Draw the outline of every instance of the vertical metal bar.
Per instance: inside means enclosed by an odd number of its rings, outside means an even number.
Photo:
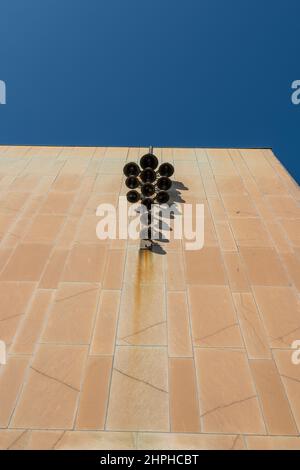
[[[151,212],[152,207],[151,205],[148,209],[148,238],[151,242],[151,223],[152,225]],[[153,154],[153,146],[149,146],[149,153],[152,154]]]
[[[141,250],[145,250],[146,249],[151,250],[152,246],[151,233],[151,225],[152,221],[151,214],[151,205],[150,208],[147,208],[147,223],[148,227],[147,232],[147,239],[141,239],[140,244],[140,248]],[[153,146],[149,146],[149,154],[153,154]]]
[[[149,209],[148,207],[147,219],[148,225],[148,239],[151,240],[151,222],[152,224],[151,215],[151,205]]]

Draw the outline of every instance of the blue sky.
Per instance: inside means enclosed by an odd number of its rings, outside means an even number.
[[[72,0],[0,0],[0,79],[7,83],[7,104],[0,107],[0,144],[64,145],[179,146],[234,147],[271,147],[296,179],[300,182],[300,107],[291,103],[291,83],[300,78],[300,0]]]

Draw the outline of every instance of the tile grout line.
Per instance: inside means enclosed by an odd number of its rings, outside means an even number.
[[[260,219],[265,229],[269,236],[271,241],[272,241],[274,246],[270,247],[276,254],[285,273],[287,278],[290,282],[289,286],[284,286],[287,287],[292,287],[295,292],[296,296],[298,293],[298,291],[295,285],[293,280],[290,275],[288,271],[284,261],[282,258],[282,252],[278,250],[270,231],[263,217],[261,216],[260,215]],[[256,205],[255,201],[251,196],[252,202],[254,206],[258,212],[258,214],[260,213]],[[274,220],[277,221],[276,215],[272,209],[271,208],[271,212],[272,212],[274,216]],[[293,254],[294,253],[294,249],[289,240],[288,239],[289,244],[292,249]],[[264,196],[261,192],[262,200],[264,200]],[[255,183],[256,185],[255,179],[256,178],[253,178]],[[255,294],[252,291],[253,295]],[[246,162],[245,163],[247,166]]]
[[[204,422],[202,410],[202,406],[201,389],[200,383],[201,383],[199,374],[198,373],[198,368],[196,367],[196,363],[195,350],[197,349],[195,346],[193,338],[192,318],[191,311],[191,305],[189,293],[189,291],[187,288],[186,295],[186,300],[188,312],[189,320],[189,325],[191,341],[192,351],[193,357],[192,355],[194,373],[195,375],[196,395],[198,411],[200,430],[200,432],[203,432],[204,426]]]
[[[200,432],[203,432],[204,426],[204,422],[202,410],[201,385],[200,377],[198,374],[198,369],[196,366],[195,347],[193,335],[193,325],[191,309],[191,305],[189,291],[189,285],[187,282],[187,268],[186,263],[185,256],[183,256],[183,261],[184,267],[183,265],[184,273],[186,290],[185,294],[187,305],[189,321],[189,327],[191,342],[193,358],[193,367],[195,376],[196,388],[196,397],[197,401],[199,418]],[[198,168],[200,179],[206,195],[206,193],[196,153],[195,148],[194,151],[196,158],[196,164]]]
[[[171,383],[170,364],[170,360],[168,350],[168,344],[169,346],[168,337],[168,328],[169,330],[168,321],[168,302],[167,279],[166,273],[167,267],[167,262],[166,255],[163,259],[163,271],[164,293],[164,310],[165,328],[165,332],[167,344],[166,350],[167,360],[167,368],[166,372],[167,378],[168,402],[168,426],[169,432],[171,432],[172,426],[171,400]]]
[[[57,235],[53,241],[51,245],[52,245],[52,248],[49,254],[48,261],[45,265],[43,271],[42,271],[40,276],[39,283],[40,283],[46,271],[54,252],[60,248],[60,246],[56,246],[59,240],[59,238],[67,225],[68,220],[70,216],[70,212],[75,205],[78,199],[79,199],[80,193],[79,193],[74,199],[68,210],[68,214],[65,215],[65,220],[60,229]],[[58,280],[56,290],[62,279],[63,273],[71,253],[71,248],[69,248],[65,250],[68,252],[66,258],[65,258],[63,267],[60,273],[59,279]],[[82,181],[78,189],[79,191],[82,185]],[[62,248],[60,249],[64,249],[66,248]]]
[[[263,153],[265,159],[274,170],[279,180],[287,190],[287,191],[293,199],[297,202],[296,199],[290,189],[288,184],[284,181],[284,179],[281,174],[280,174],[276,168],[277,164],[279,166],[284,173],[286,178],[290,179],[289,184],[296,184],[296,182],[287,171],[283,166],[274,153],[272,149],[262,149],[262,153]],[[271,152],[272,155],[268,156],[267,157],[266,152]],[[273,163],[272,159],[275,159],[275,163]]]
[[[40,343],[38,339],[31,355],[28,355],[30,359],[28,364],[27,369],[24,375],[24,379],[19,391],[14,408],[11,414],[8,426],[9,426],[14,417],[19,401],[26,386],[29,378],[31,366],[35,359],[36,353],[40,347]],[[41,328],[39,338],[41,339],[48,323],[48,320],[50,316],[50,312],[52,311],[54,296],[54,291],[58,292],[57,289],[53,289],[53,291],[50,297],[49,305],[47,307],[43,323],[44,327]],[[31,300],[27,310],[27,313],[29,310],[29,306],[31,307],[39,289],[38,290],[38,285],[46,268],[47,262],[40,277],[38,282],[37,280],[36,286],[33,292]],[[52,249],[49,255],[49,259],[54,248],[55,243],[53,243]],[[46,196],[50,190],[45,194],[44,201],[46,198]],[[25,320],[25,318],[23,318],[22,325]],[[21,324],[18,329],[20,331]],[[53,184],[54,179],[51,184]],[[72,202],[75,204],[75,201]]]
[[[234,310],[237,323],[239,327],[239,332],[245,348],[242,348],[247,363],[248,369],[249,378],[251,379],[252,385],[255,392],[256,397],[261,417],[264,424],[265,430],[267,434],[267,428],[263,411],[262,405],[255,381],[253,377],[249,362],[248,351],[246,345],[245,339],[236,306],[234,300],[232,291],[230,285],[229,281],[229,277],[227,277],[228,281],[228,286],[231,302]],[[223,268],[225,272],[227,272],[226,263],[225,263],[223,250],[220,250],[222,262],[223,262]],[[219,190],[216,183],[217,190],[220,198],[222,201],[222,196],[220,195]],[[239,256],[239,246],[237,245],[237,252]],[[211,167],[212,174],[214,175],[213,169]],[[250,282],[249,281],[249,286],[252,291]],[[209,164],[211,168],[209,157],[208,159]],[[232,160],[228,151],[231,162]],[[214,222],[214,217],[212,221]],[[233,164],[234,166],[234,161]]]
[[[204,436],[216,436],[223,437],[227,436],[234,437],[241,436],[248,437],[275,438],[285,438],[292,439],[296,438],[299,439],[299,433],[291,434],[274,434],[268,435],[260,433],[245,433],[223,432],[208,432],[204,431],[198,432],[178,432],[158,431],[151,431],[147,430],[137,431],[128,430],[130,431],[118,430],[91,430],[87,429],[77,430],[61,428],[36,428],[30,429],[22,427],[12,427],[8,428],[0,428],[0,432],[3,431],[11,432],[16,431],[22,431],[37,432],[39,431],[52,433],[56,432],[63,431],[74,434],[78,433],[79,434],[83,433],[86,434],[90,433],[109,434],[134,434],[132,433],[154,435],[160,434],[168,436],[179,436],[183,435],[190,436],[195,436],[199,437]]]
[[[188,313],[188,317],[190,338],[192,350],[193,369],[194,373],[195,381],[195,389],[197,405],[198,410],[199,424],[200,428],[199,431],[202,432],[204,428],[204,422],[202,410],[202,401],[200,389],[201,389],[200,383],[200,377],[198,373],[198,369],[196,366],[195,347],[193,335],[193,325],[192,318],[191,305],[189,291],[189,285],[187,284],[186,269],[185,257],[183,255],[183,262],[184,266],[183,266],[185,281],[185,299],[187,307]],[[196,156],[196,163],[198,167],[201,181],[202,179],[195,149],[194,148],[194,152]]]
[[[266,435],[269,435],[269,428],[268,428],[263,405],[261,397],[258,391],[256,382],[252,372],[251,364],[251,360],[248,356],[248,354],[247,353],[248,364],[250,375],[252,379],[253,384],[256,391],[258,401],[261,414],[264,424],[266,432]],[[255,297],[253,289],[253,285],[252,285],[249,280],[249,285],[251,294],[259,317],[266,336],[268,342],[268,346],[272,357],[272,351],[270,345],[270,339],[266,329],[266,326]],[[256,210],[257,210],[256,204],[251,195],[249,195]],[[243,160],[244,160],[242,156],[239,151],[238,152]],[[257,214],[260,214],[259,210]],[[261,215],[259,219],[262,219]],[[244,178],[241,175],[242,179]]]
[[[276,360],[273,353],[273,351],[271,348],[271,355],[272,359],[271,359],[274,365],[278,375],[280,383],[281,383],[283,392],[289,407],[290,414],[296,430],[298,430],[298,433],[300,433],[300,425],[298,426],[296,419],[293,405],[289,398],[286,386],[281,374],[280,373]]]
[[[52,181],[50,186],[46,192],[43,196],[42,199],[37,206],[33,214],[29,217],[31,220],[23,235],[19,238],[15,246],[13,246],[12,250],[5,264],[2,268],[1,273],[3,273],[5,269],[12,257],[15,251],[20,244],[25,243],[24,238],[33,224],[35,217],[39,213],[39,209],[44,201],[45,201],[57,176],[52,180]],[[23,208],[20,214],[13,225],[15,228],[22,219],[24,215],[32,203],[34,199],[34,195],[32,195],[26,203]],[[49,262],[50,257],[53,252],[54,248],[55,239],[50,243],[41,243],[44,244],[51,245],[52,247],[49,254],[48,260]],[[35,189],[36,192],[41,185],[42,181],[40,181]],[[1,245],[6,238],[8,238],[10,234],[8,233],[5,238],[1,241]],[[45,269],[47,263],[46,262],[44,269],[41,274],[39,282]],[[30,161],[33,159],[31,157]],[[39,196],[37,194],[35,197]],[[26,242],[29,243],[31,242]]]
[[[119,305],[116,322],[115,333],[115,338],[112,358],[111,371],[109,381],[108,392],[108,396],[106,409],[104,421],[104,430],[107,431],[107,426],[108,414],[111,396],[113,372],[115,364],[115,360],[117,349],[117,343],[119,324],[120,315],[121,309],[124,293],[124,283],[125,285],[124,279],[127,259],[128,251],[128,247],[126,247],[124,264],[122,282],[120,297],[119,301]],[[129,151],[129,147],[127,153],[127,157],[128,159]]]
[[[73,414],[73,430],[75,430],[77,423],[79,412],[79,410],[82,398],[83,391],[85,380],[87,376],[89,359],[91,357],[90,354],[92,342],[93,334],[95,327],[97,316],[98,309],[100,305],[100,300],[102,296],[102,282],[99,282],[99,291],[97,294],[97,301],[95,306],[93,320],[91,323],[91,327],[89,341],[86,345],[86,355],[84,363],[82,367],[80,384],[79,387],[79,391],[76,398],[76,402]]]
[[[9,427],[14,418],[21,398],[28,382],[31,370],[31,367],[36,357],[37,351],[38,351],[40,346],[38,340],[37,341],[31,355],[30,354],[28,364],[24,374],[24,378],[18,394],[18,397],[15,404],[12,414],[11,414],[8,426]],[[42,335],[46,326],[48,317],[50,315],[52,304],[52,300],[54,296],[53,292],[50,297],[50,300],[45,312],[43,324],[44,324],[44,328],[43,329],[43,325],[40,330],[40,334],[39,337],[41,338]]]

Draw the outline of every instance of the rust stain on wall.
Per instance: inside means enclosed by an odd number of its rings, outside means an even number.
[[[139,252],[137,268],[137,274],[136,278],[137,280],[137,284],[149,283],[151,280],[153,276],[153,255],[152,251],[148,250],[140,250]]]

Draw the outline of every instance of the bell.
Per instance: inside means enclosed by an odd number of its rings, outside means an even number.
[[[159,191],[156,196],[156,200],[158,204],[164,204],[168,202],[170,197],[168,193],[165,191]]]
[[[141,172],[140,176],[141,180],[145,183],[153,183],[156,179],[156,174],[154,170],[152,168],[148,167]]]
[[[137,177],[135,176],[130,176],[126,179],[125,183],[128,188],[133,189],[137,188],[139,185],[139,181]]]
[[[140,199],[140,195],[136,190],[132,190],[128,192],[126,196],[128,201],[128,202],[133,203],[137,203]]]
[[[142,203],[148,210],[150,209],[152,204],[154,203],[153,199],[149,198],[151,197],[147,197],[145,198],[141,201],[141,205]]]
[[[172,181],[167,177],[163,176],[159,178],[157,182],[157,186],[159,190],[167,191],[171,188],[172,184]]]
[[[137,176],[139,175],[141,170],[140,169],[138,165],[134,162],[129,162],[124,166],[123,171],[124,175],[128,177],[129,176]]]
[[[141,188],[141,193],[142,191],[143,196],[147,197],[151,197],[155,192],[155,188],[153,184],[149,183],[144,183]]]
[[[140,162],[142,169],[148,168],[152,168],[154,170],[156,169],[159,163],[157,157],[151,153],[149,153],[141,157]]]
[[[161,176],[170,177],[173,175],[174,171],[174,166],[169,163],[162,163],[159,168],[158,171],[158,172],[160,175]]]

